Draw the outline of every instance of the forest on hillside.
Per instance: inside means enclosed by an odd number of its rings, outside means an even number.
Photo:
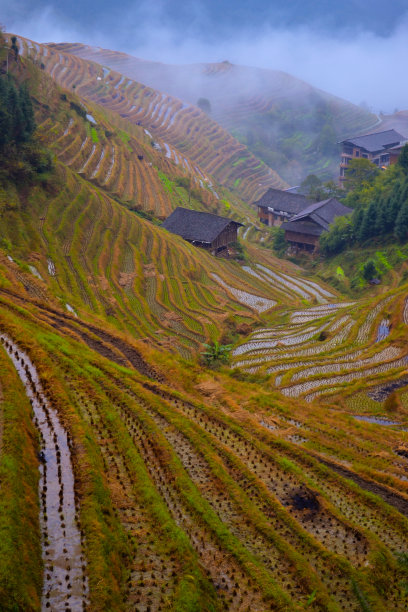
[[[330,231],[323,234],[320,240],[321,251],[326,255],[333,255],[341,252],[351,245],[364,245],[368,240],[391,239],[402,243],[408,240],[408,148],[406,144],[401,153],[398,163],[390,167],[384,172],[379,171],[374,165],[363,160],[359,160],[350,167],[349,172],[352,188],[343,200],[344,204],[354,209],[352,215],[336,219]],[[353,182],[353,172],[360,175]]]

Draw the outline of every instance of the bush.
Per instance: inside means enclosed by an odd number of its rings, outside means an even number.
[[[369,281],[375,277],[377,273],[377,270],[375,262],[373,259],[368,259],[363,265],[361,270],[363,278],[367,281]]]
[[[206,365],[212,367],[229,361],[230,353],[232,345],[223,345],[217,341],[211,344],[203,344],[206,349],[201,355]]]
[[[273,241],[273,248],[278,255],[282,256],[286,251],[288,247],[288,243],[285,239],[285,233],[283,229],[279,228],[277,231]]]

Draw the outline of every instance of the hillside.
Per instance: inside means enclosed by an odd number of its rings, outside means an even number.
[[[157,220],[183,200],[200,210],[226,205],[200,183],[195,170],[172,162],[146,139],[145,129],[115,114],[109,92],[107,107],[80,71],[100,68],[38,47],[49,67],[29,61],[27,43],[19,41],[25,52],[10,58],[11,79],[28,89],[35,113],[34,147],[47,146],[55,155],[52,168],[25,182],[0,172],[0,607],[4,611],[74,610],[155,610],[354,611],[403,612],[407,607],[408,494],[407,289],[403,264],[362,298],[349,298],[292,263],[274,258],[267,229],[258,230],[250,207],[225,190],[232,217],[248,221],[241,237],[248,257],[244,262],[216,258],[165,231]],[[231,365],[206,367],[200,356],[205,342],[232,343]],[[0,53],[0,79],[5,79],[5,57]],[[182,178],[195,184],[189,193]],[[62,89],[61,82],[79,85]],[[9,162],[2,154],[1,169]]]
[[[44,68],[62,87],[73,90],[84,99],[97,103],[129,121],[134,125],[141,125],[152,140],[160,139],[162,154],[191,172],[192,170],[200,174],[200,170],[208,174],[221,184],[236,191],[241,198],[250,201],[263,192],[268,186],[282,187],[286,185],[277,173],[251,154],[247,148],[196,107],[185,105],[182,101],[150,88],[145,85],[127,78],[117,72],[108,70],[93,63],[56,50],[49,46],[42,45],[20,38],[18,42],[21,54],[28,56]],[[212,183],[209,177],[201,176],[202,181],[206,180],[211,189]]]
[[[148,61],[117,52],[75,44],[65,43],[51,47],[91,60],[154,88],[177,97],[185,103],[196,105],[200,98],[208,99],[211,109],[210,116],[232,134],[266,164],[273,168],[291,185],[298,185],[308,174],[313,173],[325,179],[338,177],[339,153],[336,142],[348,136],[370,130],[378,121],[376,116],[363,109],[344,100],[337,98],[283,72],[231,64],[227,61],[216,64],[199,64],[178,66]]]

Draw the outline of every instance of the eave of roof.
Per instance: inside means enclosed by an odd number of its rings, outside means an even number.
[[[381,152],[385,149],[397,144],[404,140],[404,137],[393,129],[380,132],[371,133],[346,139],[340,142],[339,144],[350,144],[363,149],[372,154]]]

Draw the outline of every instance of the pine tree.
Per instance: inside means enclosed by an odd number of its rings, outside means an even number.
[[[36,125],[35,127],[34,113],[32,103],[26,85],[23,85],[20,89],[19,96],[20,100],[20,104],[23,116],[23,120],[24,124],[23,131],[24,140],[29,140],[34,132]]]
[[[359,236],[359,241],[363,242],[367,240],[374,235],[375,230],[376,214],[376,206],[374,202],[371,202],[367,209],[365,209],[363,219],[360,227]]]
[[[406,175],[408,175],[408,144],[406,144],[402,149],[402,150],[398,159],[398,164],[403,170]]]
[[[364,217],[364,210],[362,207],[358,207],[360,208],[354,210],[352,217],[353,227],[354,228],[353,232],[353,236],[355,241],[359,241],[360,231],[361,227]]]
[[[406,200],[401,207],[395,222],[394,233],[398,240],[402,242],[408,239],[408,200]]]
[[[375,207],[376,210],[375,215],[375,225],[374,229],[375,231],[375,235],[383,235],[387,233],[386,218],[385,203],[385,199],[382,197],[377,200]]]

